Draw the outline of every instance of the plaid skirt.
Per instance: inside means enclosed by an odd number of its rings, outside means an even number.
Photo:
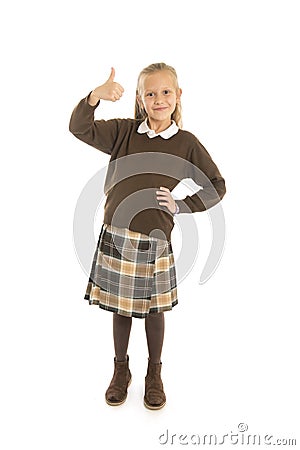
[[[152,237],[124,228],[119,228],[103,223],[94,256],[90,275],[85,295],[85,299],[89,301],[90,305],[97,305],[101,308],[125,316],[131,317],[144,318],[149,314],[171,310],[178,303],[177,292],[177,283],[174,257],[171,242]]]

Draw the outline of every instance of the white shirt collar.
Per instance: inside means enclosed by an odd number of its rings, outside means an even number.
[[[177,133],[179,129],[174,120],[172,120],[172,124],[165,130],[157,134],[156,135],[155,131],[150,129],[147,123],[147,119],[145,119],[140,125],[137,130],[137,132],[141,134],[146,133],[150,139],[159,136],[160,136],[165,139],[169,139],[170,138]]]

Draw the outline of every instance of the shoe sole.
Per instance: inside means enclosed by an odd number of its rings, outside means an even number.
[[[106,403],[110,406],[119,406],[123,404],[123,402],[124,404],[127,398],[128,394],[127,392],[126,395],[126,396],[122,401],[118,402],[111,402],[105,398]],[[128,385],[127,389],[128,389],[131,383],[132,379],[132,377],[131,377],[128,383]]]
[[[148,404],[144,398],[144,405],[147,409],[152,410],[159,410],[163,408],[166,404],[166,400],[162,405],[156,405],[158,406],[154,405]]]

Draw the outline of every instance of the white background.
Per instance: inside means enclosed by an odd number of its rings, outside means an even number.
[[[1,376],[1,449],[38,450],[141,448],[182,448],[178,436],[182,434],[236,434],[239,422],[248,423],[248,433],[300,439],[297,412],[299,401],[299,292],[298,283],[299,255],[298,182],[299,124],[299,18],[297,1],[238,0],[218,1],[65,1],[39,2],[31,0],[6,3],[1,14],[1,173]],[[203,250],[189,275],[179,286],[180,304],[166,315],[166,334],[163,352],[163,376],[168,402],[163,411],[149,412],[142,404],[147,355],[143,321],[134,320],[129,350],[133,380],[127,402],[119,408],[108,407],[103,400],[113,369],[113,350],[110,314],[88,305],[83,299],[87,278],[77,259],[73,243],[73,218],[77,199],[88,180],[108,162],[108,157],[75,139],[68,131],[69,116],[78,101],[108,77],[112,65],[116,68],[116,79],[126,89],[122,100],[115,104],[103,102],[101,117],[132,117],[137,76],[143,67],[159,60],[176,67],[182,89],[184,127],[195,134],[207,148],[226,180],[227,192],[223,202],[227,236],[225,252],[218,270],[206,285],[197,284],[209,248],[210,230],[207,214],[195,213]],[[167,431],[177,435],[173,444],[160,445],[158,437]],[[178,253],[178,241],[175,235],[174,248]]]

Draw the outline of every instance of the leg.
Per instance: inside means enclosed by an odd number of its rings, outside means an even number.
[[[127,317],[114,313],[113,316],[113,335],[115,352],[116,360],[120,362],[126,360],[129,340],[132,322],[132,317]]]
[[[161,356],[164,337],[164,313],[158,313],[156,314],[149,314],[145,320],[145,325],[147,340],[149,355],[147,374],[145,378],[145,388],[144,405],[149,409],[155,410],[160,409],[165,405],[166,401],[163,384],[161,378],[161,369],[162,365],[161,360]]]
[[[125,402],[127,395],[127,390],[131,380],[131,373],[129,369],[129,358],[127,354],[128,345],[132,322],[132,318],[114,314],[113,317],[113,334],[115,351],[114,366],[114,372],[113,377],[105,395],[106,401],[109,405],[114,406],[120,405]]]
[[[152,363],[160,363],[164,337],[164,327],[165,329],[164,313],[157,313],[155,314],[150,314],[146,317],[145,322],[145,326],[147,341],[149,355],[149,359],[150,359]]]

